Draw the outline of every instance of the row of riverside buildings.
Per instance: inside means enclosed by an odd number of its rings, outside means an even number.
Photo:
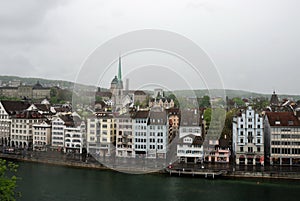
[[[9,147],[27,149],[32,149],[38,151],[44,151],[51,149],[62,150],[66,152],[70,151],[75,152],[82,153],[85,146],[86,126],[85,121],[82,120],[78,114],[72,113],[69,105],[63,105],[51,106],[48,101],[44,100],[42,103],[32,104],[26,101],[0,101],[0,143],[4,148]]]
[[[237,164],[254,165],[258,164],[285,165],[300,165],[300,108],[295,105],[285,103],[281,104],[279,103],[277,95],[274,93],[271,98],[271,107],[259,114],[250,106],[233,118],[232,147],[233,157],[236,163]]]
[[[166,158],[170,152],[175,153],[179,162],[190,162],[195,163],[203,161],[229,163],[230,152],[236,164],[254,165],[259,164],[298,165],[300,161],[300,108],[286,110],[272,109],[258,113],[250,106],[240,112],[233,118],[232,129],[232,147],[230,151],[229,139],[217,139],[207,145],[215,145],[209,153],[205,153],[205,131],[202,116],[202,111],[196,109],[182,110],[175,108],[165,108],[158,105],[147,109],[139,110],[135,109],[121,114],[117,114],[105,107],[86,118],[82,119],[77,113],[72,111],[70,105],[51,105],[46,101],[31,104],[25,101],[0,101],[0,144],[7,147],[22,148],[29,148],[36,151],[59,150],[66,152],[89,153],[101,156],[110,156],[136,158]],[[176,145],[171,148],[172,143]]]
[[[147,110],[134,110],[118,115],[106,108],[93,114],[85,119],[83,119],[76,113],[71,111],[71,107],[67,105],[57,105],[51,106],[46,100],[41,103],[29,103],[25,101],[3,101],[0,101],[0,143],[3,148],[24,149],[29,149],[35,151],[42,151],[55,150],[64,152],[83,153],[89,153],[97,156],[111,156],[133,158],[141,158],[166,159],[169,152],[175,154],[180,162],[190,162],[195,163],[204,161],[203,142],[204,138],[203,134],[202,117],[200,110],[187,110],[181,111],[175,108],[167,108],[155,106]],[[216,159],[216,162],[220,161],[224,162],[229,161],[229,152],[228,147],[226,149],[228,154],[225,157],[217,148],[213,154],[219,153],[221,160]],[[173,150],[169,147],[173,142]],[[214,155],[210,160],[214,162]]]

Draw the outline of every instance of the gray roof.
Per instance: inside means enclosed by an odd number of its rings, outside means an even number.
[[[149,125],[166,125],[168,121],[167,120],[167,115],[166,111],[162,110],[164,111],[157,111],[151,110],[149,113]]]
[[[181,111],[181,115],[180,126],[200,126],[201,124],[201,117],[199,111],[191,110],[184,110],[186,111]]]

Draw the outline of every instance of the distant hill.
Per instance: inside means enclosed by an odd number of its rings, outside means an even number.
[[[257,98],[259,97],[270,98],[272,94],[272,92],[269,93],[271,94],[265,94],[247,91],[243,90],[239,90],[225,89],[225,93],[228,98],[233,98],[237,97],[244,98]],[[287,98],[295,100],[295,101],[300,100],[300,95],[295,95],[281,94],[277,94],[280,99]],[[198,97],[202,97],[208,95],[209,95],[209,91],[205,89],[201,90],[201,89],[197,90],[194,90],[194,94]],[[188,96],[192,94],[190,90],[177,90],[173,92],[177,94],[175,95],[184,96]],[[219,89],[214,89],[210,90],[213,94],[220,94],[221,90]]]
[[[33,85],[37,83],[38,80],[43,86],[51,87],[54,86],[58,86],[62,88],[71,89],[73,88],[74,84],[75,83],[67,81],[59,80],[52,80],[40,78],[30,78],[14,76],[1,76],[0,74],[0,79],[2,82],[3,83],[7,83],[10,81],[16,80],[20,80],[23,83],[27,85]]]
[[[19,80],[23,83],[29,85],[33,85],[37,83],[38,80],[43,86],[49,86],[47,87],[55,86],[59,86],[59,87],[72,90],[74,85],[74,83],[72,82],[60,80],[52,80],[40,78],[30,78],[14,76],[1,76],[0,74],[0,79],[3,83],[7,83],[10,81],[15,80]],[[264,97],[269,99],[271,96],[272,91],[270,94],[264,94],[246,91],[242,90],[238,90],[226,89],[225,91],[226,95],[230,98],[238,97],[243,98],[251,98]],[[179,96],[190,96],[195,94],[198,97],[202,97],[209,94],[208,90],[204,89],[200,89],[198,90],[194,90],[194,94],[189,90],[175,90],[174,93]],[[288,98],[296,100],[294,101],[300,100],[300,95],[299,95],[278,94],[278,95],[280,99],[284,98]],[[214,89],[210,91],[216,92],[216,93],[221,91],[218,89]],[[146,91],[150,94],[154,93],[150,91]],[[166,95],[170,94],[170,92],[166,92]],[[88,88],[90,89],[94,88],[89,86]],[[106,90],[108,89],[103,89]]]

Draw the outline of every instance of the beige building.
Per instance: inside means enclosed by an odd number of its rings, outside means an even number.
[[[32,148],[33,144],[33,125],[35,124],[39,124],[47,119],[44,116],[37,112],[33,111],[24,111],[24,112],[16,114],[12,116],[11,131],[11,145],[12,147],[25,148]]]
[[[51,141],[51,123],[47,121],[43,121],[43,122],[35,124],[32,125],[33,129],[33,150],[38,151],[47,151],[47,146],[50,145]]]
[[[16,112],[20,112],[28,108],[29,106],[30,105],[26,102],[20,101],[1,101],[0,104],[0,144],[3,145],[10,145],[11,139],[10,132],[11,134],[11,121],[12,123],[11,116]]]
[[[113,118],[113,114],[110,112],[102,111],[104,112],[99,112],[94,115],[96,116],[93,116],[87,119],[87,151],[94,156],[111,156],[112,152],[114,149],[114,145],[116,137],[116,132],[115,119]]]
[[[175,105],[173,99],[166,98],[162,98],[156,99],[157,98],[153,99],[155,98],[149,100],[149,107],[153,107],[158,106],[163,107],[165,109],[173,108]]]
[[[35,85],[31,86],[25,85],[21,85],[17,87],[0,87],[0,96],[11,98],[19,98],[24,99],[22,98],[31,99],[41,99],[50,98],[50,88],[44,87],[38,82]]]
[[[168,135],[168,141],[169,143],[178,135],[179,131],[180,116],[180,112],[178,108],[171,108],[166,110],[168,117],[169,124]]]
[[[116,118],[116,156],[119,157],[135,157],[133,139],[133,121],[129,113],[126,113],[121,115]]]

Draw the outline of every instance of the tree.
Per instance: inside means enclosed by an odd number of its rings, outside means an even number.
[[[244,107],[245,106],[245,102],[240,98],[236,97],[237,98],[233,98],[233,100],[237,107]]]
[[[226,117],[224,127],[222,131],[221,138],[225,138],[225,134],[226,136],[226,138],[229,139],[229,142],[232,142],[232,127],[233,117],[237,114],[238,110],[237,109],[233,109],[231,110],[226,113]]]
[[[202,96],[204,97],[200,98],[199,103],[199,107],[202,108],[207,108],[211,106],[210,101],[210,97],[208,96]]]
[[[208,129],[211,121],[212,109],[211,108],[207,108],[207,110],[206,108],[203,115],[204,121],[205,119],[206,129]]]
[[[167,97],[173,100],[174,101],[174,105],[177,109],[179,107],[179,103],[177,97],[173,94],[171,94]]]
[[[6,160],[0,159],[0,200],[3,201],[15,201],[16,194],[15,189],[16,187],[17,177],[13,174],[17,172],[18,165],[12,162],[7,162]]]

